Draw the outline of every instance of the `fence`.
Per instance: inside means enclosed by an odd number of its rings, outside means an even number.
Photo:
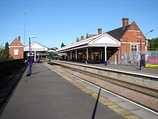
[[[18,69],[19,68],[25,65],[24,60],[25,59],[20,59],[16,60],[13,60],[0,62],[0,80],[8,76]]]
[[[158,51],[148,51],[144,52],[146,51],[142,52],[138,51],[139,52],[123,52],[122,55],[122,61],[121,63],[125,65],[130,65],[139,66],[141,65],[147,67],[158,67]]]

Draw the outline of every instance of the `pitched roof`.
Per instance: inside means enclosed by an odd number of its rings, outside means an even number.
[[[120,42],[118,40],[106,33],[102,33],[104,34],[101,34],[88,38],[84,40],[82,40],[78,42],[76,42],[72,44],[68,45],[58,49],[57,52],[62,52],[69,51],[73,49],[73,50],[76,49],[88,47],[97,47],[101,46],[99,47],[103,46],[103,47],[107,46],[111,47],[109,46],[118,47],[120,46]]]
[[[35,41],[30,44],[38,44],[46,48],[49,48],[44,45],[38,42]]]
[[[86,39],[97,35],[98,34],[89,34],[87,33],[86,35]]]
[[[8,46],[23,46],[23,45],[18,38],[15,38],[11,44]]]
[[[32,51],[47,51],[48,49],[49,48],[35,41],[31,43],[31,47]],[[24,51],[29,51],[29,44],[24,47]]]
[[[132,24],[128,25],[125,27],[121,27],[107,32],[106,33],[117,39],[119,42],[121,38],[129,28],[131,25]]]

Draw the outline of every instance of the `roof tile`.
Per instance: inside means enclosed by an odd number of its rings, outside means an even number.
[[[131,24],[129,25],[128,25],[125,27],[121,27],[107,32],[106,33],[117,39],[119,42],[121,38],[125,33],[127,31]]]

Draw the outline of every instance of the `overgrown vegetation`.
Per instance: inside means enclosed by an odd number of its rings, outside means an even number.
[[[92,96],[92,93],[86,93],[90,96]]]

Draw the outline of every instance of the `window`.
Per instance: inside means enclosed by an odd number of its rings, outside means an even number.
[[[18,55],[18,51],[20,51],[18,49],[14,49],[14,55]]]
[[[131,50],[132,52],[136,52],[137,50],[137,45],[131,45]]]

